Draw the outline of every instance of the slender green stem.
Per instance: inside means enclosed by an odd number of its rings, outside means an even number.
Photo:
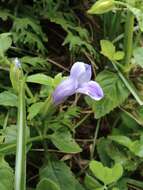
[[[74,129],[75,129],[81,125],[91,114],[92,113],[89,113],[85,115],[74,127]]]
[[[22,4],[22,1],[24,0],[17,0],[17,2],[15,8],[15,16],[17,16],[18,11]]]
[[[120,34],[120,35],[115,38],[112,42],[113,43],[114,43],[118,42],[124,38],[125,34],[123,33]],[[134,28],[134,32],[138,31],[139,30],[139,26],[135,26]]]
[[[25,190],[26,188],[26,115],[25,98],[25,80],[23,79],[19,81],[19,93],[18,112],[18,116],[17,129],[18,127],[17,136],[16,153],[16,160],[15,177],[15,190]]]
[[[127,3],[126,3],[119,1],[115,1],[115,3],[114,1],[115,5],[124,6],[122,7],[127,7]]]
[[[14,142],[13,144],[9,144],[5,146],[0,148],[0,153],[2,154],[6,154],[6,152],[10,152],[10,151],[15,149],[16,148],[16,144]],[[45,139],[50,139],[50,135],[47,135],[43,136],[39,136],[33,137],[27,140],[26,144],[29,144],[33,142],[39,141],[43,141]]]
[[[41,109],[42,112],[41,113],[43,118],[47,117],[46,116],[46,115],[50,109],[51,109],[53,105],[52,101],[52,97],[50,94],[45,101],[43,107]]]
[[[132,179],[128,178],[130,179],[127,179],[127,183],[133,185],[134,187],[138,187],[142,189],[143,189],[143,182],[136,180]]]
[[[130,65],[131,56],[132,56],[133,43],[133,39],[134,25],[134,15],[129,11],[128,10],[127,15],[125,27],[125,31],[124,46],[125,57],[124,62],[125,62],[124,64],[128,66]]]
[[[25,88],[25,89],[27,93],[30,98],[34,99],[34,97],[30,89],[26,83]]]
[[[136,36],[135,42],[134,43],[134,47],[138,47],[139,43],[141,38],[142,32],[143,31],[139,30]]]
[[[100,126],[100,118],[97,122],[97,124],[94,136],[93,143],[90,156],[91,160],[94,158],[94,155],[96,143],[97,138]]]
[[[119,76],[123,82],[130,92],[134,97],[139,104],[139,105],[143,105],[143,102],[140,97],[136,91],[136,90],[132,83],[127,79],[126,78],[121,72],[118,68],[117,64],[119,63],[116,62],[114,62],[112,63]]]
[[[4,121],[3,128],[5,130],[7,126],[9,115],[9,111],[8,111]]]

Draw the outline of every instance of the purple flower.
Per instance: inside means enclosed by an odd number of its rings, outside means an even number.
[[[21,68],[21,64],[18,58],[16,58],[15,57],[14,62],[16,68]]]
[[[62,102],[68,98],[68,96],[70,96],[76,93],[81,93],[89,96],[93,99],[98,101],[98,100],[102,99],[104,95],[103,92],[102,88],[100,86],[97,82],[91,80],[92,71],[91,70],[91,66],[82,62],[77,62],[73,64],[73,65],[70,72],[70,76],[68,77],[59,84],[53,93],[53,98],[54,102],[56,105]]]

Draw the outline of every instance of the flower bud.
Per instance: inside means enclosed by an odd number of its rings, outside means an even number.
[[[115,1],[113,0],[100,0],[98,1],[94,4],[93,5],[87,12],[87,13],[92,14],[102,14],[112,10],[113,9],[115,5]]]
[[[10,78],[13,88],[16,92],[17,94],[19,90],[19,81],[22,77],[23,75],[20,60],[19,62],[18,58],[15,58],[14,63],[13,62],[10,66]]]

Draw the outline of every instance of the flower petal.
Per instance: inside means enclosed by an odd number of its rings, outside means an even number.
[[[21,64],[18,58],[15,58],[14,61],[16,68],[21,68]]]
[[[56,105],[62,102],[69,96],[74,94],[77,88],[78,84],[79,83],[75,80],[69,77],[69,78],[66,79],[61,82],[57,87],[53,93],[53,100]]]
[[[70,73],[70,77],[71,77],[77,80],[79,84],[80,85],[84,83],[85,82],[89,82],[91,78],[92,73],[91,72],[91,65],[83,63],[84,62],[78,62],[74,63],[71,69]]]
[[[99,100],[103,98],[104,94],[102,89],[98,83],[94,81],[90,81],[86,83],[85,83],[79,88],[75,91],[78,93],[80,93],[85,94],[89,96],[93,99],[95,100]]]

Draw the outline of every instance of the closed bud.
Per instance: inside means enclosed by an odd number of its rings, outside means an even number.
[[[23,75],[23,74],[20,61],[19,62],[18,58],[15,58],[14,62],[10,65],[10,78],[13,88],[16,92],[17,94],[19,90],[19,82]]]
[[[113,0],[100,0],[98,1],[94,4],[93,5],[87,12],[87,13],[92,14],[102,14],[112,10],[113,9],[115,5],[115,1]]]

